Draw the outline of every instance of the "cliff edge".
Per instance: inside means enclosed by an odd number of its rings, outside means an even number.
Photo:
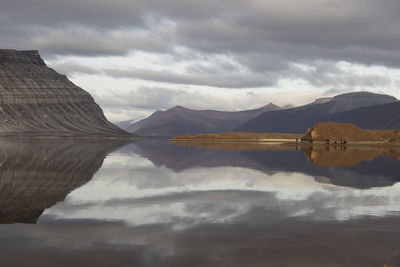
[[[37,51],[0,50],[0,136],[45,137],[49,136],[60,137],[136,137],[115,126],[106,119],[101,109],[95,102],[90,94],[68,80],[66,76],[58,73],[47,66]]]

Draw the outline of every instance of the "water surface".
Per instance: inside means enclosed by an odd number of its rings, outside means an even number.
[[[98,266],[380,266],[386,264],[395,264],[400,253],[400,193],[400,165],[398,148],[262,146],[234,144],[213,144],[205,145],[169,143],[165,141],[142,141],[128,144],[112,141],[7,140],[0,142],[0,237],[0,258],[1,266],[83,266],[94,263]]]

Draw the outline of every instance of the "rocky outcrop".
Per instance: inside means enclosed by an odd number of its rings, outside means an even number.
[[[400,130],[395,130],[390,137],[390,140],[388,141],[395,143],[400,143]]]
[[[80,140],[68,140],[61,142],[56,139],[19,139],[6,138],[8,140],[0,139],[0,223],[35,223],[44,210],[64,200],[70,192],[88,182],[101,166],[106,155],[124,144],[124,141],[106,140],[96,141]]]
[[[370,130],[365,130],[358,127],[352,124],[346,123],[325,122],[321,122],[316,124],[311,128],[307,130],[306,134],[301,138],[303,141],[316,142],[338,143],[349,142],[381,142],[385,141],[376,131]]]
[[[72,83],[66,77],[47,67],[37,51],[0,50],[0,136],[81,136],[118,137],[134,137],[115,126],[106,119],[101,109],[94,101],[90,94]]]

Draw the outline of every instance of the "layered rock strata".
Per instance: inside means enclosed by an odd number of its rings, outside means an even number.
[[[70,136],[75,137],[79,136],[120,137],[133,137],[115,126],[106,119],[101,109],[95,102],[89,93],[75,85],[64,76],[46,66],[37,51],[0,50],[0,136]]]

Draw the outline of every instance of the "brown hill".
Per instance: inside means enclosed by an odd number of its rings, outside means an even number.
[[[321,122],[316,124],[311,128],[307,130],[306,134],[302,138],[302,140],[307,141],[324,141],[328,140],[333,141],[337,140],[339,142],[343,140],[354,142],[374,142],[385,141],[383,137],[377,131],[369,130],[365,130],[358,127],[352,124],[346,123],[325,122]]]

